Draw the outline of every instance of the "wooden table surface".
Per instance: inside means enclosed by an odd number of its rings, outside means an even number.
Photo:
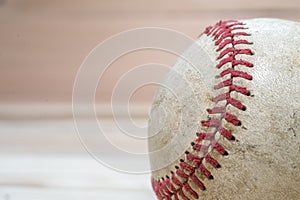
[[[72,200],[91,199],[118,199],[122,200],[137,199],[154,199],[150,183],[150,174],[146,173],[136,174],[121,172],[105,166],[92,157],[83,147],[76,131],[71,111],[67,105],[38,105],[16,105],[10,105],[0,106],[0,200],[34,200],[41,199],[45,200],[50,199]],[[116,126],[115,121],[108,116],[99,118],[106,133],[113,139],[117,139],[119,145],[132,146],[134,151],[147,151],[146,139],[142,145],[138,145],[130,139],[126,138],[121,131]],[[123,160],[122,163],[128,166],[135,165],[137,161],[130,158],[125,158],[106,151],[108,145],[103,141],[99,140],[96,143],[101,151],[103,151],[102,156],[108,157],[103,162],[114,159]],[[146,124],[147,118],[139,117],[132,120],[141,125]],[[84,115],[83,120],[88,123],[94,119]],[[132,123],[130,119],[124,118],[125,123]],[[60,112],[53,112],[53,110],[60,110]],[[105,110],[101,106],[100,111]],[[123,170],[122,166],[117,170]]]
[[[121,173],[105,167],[95,160],[85,151],[76,134],[71,111],[72,90],[75,77],[80,65],[92,48],[109,37],[122,31],[134,28],[147,27],[159,27],[173,29],[194,38],[207,26],[221,19],[239,19],[263,17],[281,18],[300,21],[300,0],[253,0],[249,1],[233,0],[215,0],[211,1],[197,0],[184,1],[180,0],[106,0],[21,0],[0,0],[0,127],[0,200],[48,200],[116,199],[120,200],[135,199],[154,199],[150,184],[150,174],[134,175]],[[102,83],[103,87],[97,92],[96,96],[100,112],[99,118],[105,120],[106,127],[115,138],[121,138],[121,131],[115,128],[115,124],[106,105],[110,103],[111,92],[119,77],[138,65],[150,62],[161,63],[171,66],[177,58],[172,55],[153,52],[137,52],[121,59],[112,64],[111,69]],[[150,103],[156,87],[144,89],[141,93],[136,95],[133,104],[135,122],[145,126]],[[119,141],[139,150],[147,151],[146,140],[138,146],[122,137]],[[83,108],[83,116],[88,120],[94,120],[86,116]],[[130,165],[135,160],[128,160]],[[128,124],[133,122],[126,118]]]

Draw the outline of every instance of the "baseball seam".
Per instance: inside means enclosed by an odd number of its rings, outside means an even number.
[[[207,27],[203,34],[205,34],[215,42],[216,50],[219,54],[217,58],[218,63],[216,67],[221,70],[220,74],[215,78],[217,79],[229,76],[231,77],[214,86],[214,90],[219,90],[226,87],[228,88],[228,92],[220,94],[211,99],[215,103],[215,107],[207,109],[208,115],[216,114],[220,116],[216,119],[209,118],[201,122],[201,126],[207,130],[197,134],[196,139],[191,144],[192,151],[186,151],[184,156],[175,167],[174,171],[171,171],[170,174],[157,180],[152,179],[152,186],[155,193],[159,199],[179,199],[188,200],[187,194],[198,200],[200,194],[193,188],[196,187],[202,190],[206,189],[202,181],[203,177],[213,179],[212,173],[204,164],[204,162],[209,164],[215,168],[219,168],[220,164],[209,152],[213,150],[222,155],[228,155],[227,151],[221,144],[217,142],[216,135],[218,133],[228,140],[236,140],[232,132],[223,126],[223,120],[235,126],[241,126],[241,122],[237,116],[231,113],[227,112],[227,106],[230,105],[242,111],[246,111],[246,107],[242,102],[235,98],[231,97],[231,92],[236,92],[240,94],[250,96],[250,91],[245,87],[233,84],[233,78],[240,78],[248,80],[252,80],[251,74],[241,71],[235,69],[236,66],[253,67],[252,63],[244,59],[237,59],[236,55],[253,55],[253,51],[249,48],[237,48],[236,46],[240,44],[245,45],[253,44],[247,40],[236,38],[240,36],[246,37],[251,35],[245,31],[247,28],[245,23],[234,20],[228,21],[220,21],[214,26]],[[219,107],[218,103],[225,101],[225,105]],[[198,174],[205,175],[200,178]],[[226,69],[222,69],[226,66],[230,66]],[[207,131],[212,129],[214,131]]]

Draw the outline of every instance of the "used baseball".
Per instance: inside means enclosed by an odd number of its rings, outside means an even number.
[[[211,199],[215,200],[240,199],[282,199],[296,200],[300,199],[300,23],[276,19],[252,19],[238,21],[234,20],[218,22],[216,25],[208,27],[192,46],[179,58],[175,65],[165,78],[154,99],[149,122],[149,145],[150,157],[152,171],[152,183],[153,189],[158,199]]]

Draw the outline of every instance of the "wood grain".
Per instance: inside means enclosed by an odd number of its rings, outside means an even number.
[[[107,168],[101,165],[94,160],[87,156],[46,155],[42,156],[23,154],[16,155],[8,154],[0,154],[1,163],[0,168],[0,200],[32,200],[43,199],[47,200],[54,199],[61,200],[74,199],[78,200],[87,199],[118,199],[122,200],[137,199],[155,199],[150,189],[149,174],[143,175],[133,175],[121,173]]]
[[[233,0],[226,1],[218,0],[209,2],[192,0],[186,1],[173,0],[161,1],[156,0],[150,1],[131,0],[125,1],[118,0],[106,1],[89,0],[85,1],[77,0],[56,0],[50,1],[28,0],[3,0],[0,6],[0,23],[1,27],[0,36],[0,64],[1,68],[0,79],[0,102],[71,102],[72,88],[77,71],[85,57],[97,44],[109,37],[122,31],[134,28],[152,26],[174,29],[194,38],[207,26],[221,19],[265,17],[271,17],[295,20],[300,20],[300,2],[296,0],[289,0],[285,1],[275,0],[262,1],[258,0],[247,1]],[[167,54],[151,52],[140,52],[121,59],[110,67],[110,71],[102,83],[102,87],[96,92],[97,102],[109,102],[112,89],[121,75],[141,63],[155,62],[162,63],[172,66],[177,58]],[[151,101],[155,88],[146,88],[140,92],[144,95],[137,96],[135,101],[142,103]]]

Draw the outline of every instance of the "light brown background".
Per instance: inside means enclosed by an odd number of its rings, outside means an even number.
[[[0,0],[0,70],[0,102],[13,102],[22,103],[31,102],[52,103],[63,102],[70,103],[71,99],[73,83],[77,72],[81,64],[92,48],[109,37],[122,31],[134,28],[153,26],[173,29],[194,38],[207,26],[221,19],[241,19],[259,17],[271,17],[295,20],[300,20],[300,2],[296,0],[288,0],[284,1],[278,0],[257,1],[223,0],[202,1],[196,0],[183,1],[177,0],[153,0],[149,1],[143,0],[81,0]],[[175,57],[161,52],[138,52],[124,57],[110,67],[111,71],[104,77],[101,89],[97,91],[97,102],[109,102],[112,89],[119,77],[127,71],[139,64],[150,62],[156,62],[171,65],[175,62]],[[134,100],[142,103],[151,101],[154,88],[149,87],[141,90]]]

